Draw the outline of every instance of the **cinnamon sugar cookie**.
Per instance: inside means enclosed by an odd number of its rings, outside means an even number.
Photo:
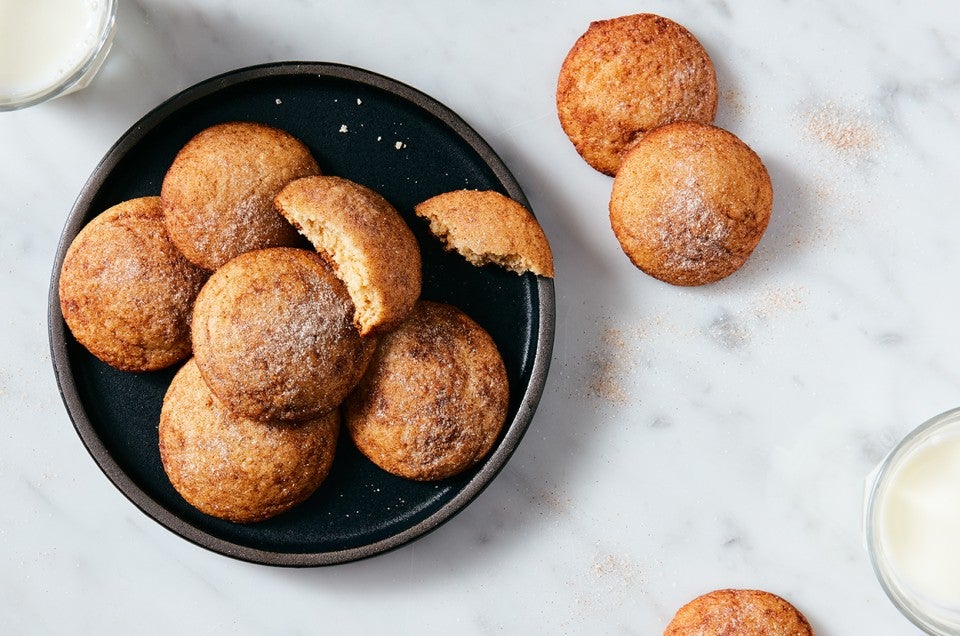
[[[206,514],[240,523],[260,521],[284,512],[309,497],[327,476],[333,461],[340,423],[339,412],[335,409],[318,418],[298,423],[259,422],[233,414],[212,394],[202,378],[195,362],[191,359],[175,376],[164,397],[159,426],[159,450],[164,469],[174,487],[188,503]]]
[[[241,254],[215,272],[197,297],[193,319],[193,343],[196,362],[211,391],[232,411],[250,419],[295,421],[312,418],[336,408],[362,375],[376,344],[373,338],[361,338],[352,321],[354,307],[344,286],[334,275],[329,265],[317,253],[293,248],[270,248]]]
[[[564,61],[559,74],[556,95],[557,110],[562,127],[582,157],[595,169],[611,176],[616,174],[624,154],[643,135],[659,126],[677,121],[713,122],[718,102],[716,74],[710,58],[698,40],[684,27],[666,18],[651,14],[636,14],[591,23],[589,29],[577,40]]]
[[[505,367],[495,344],[483,328],[454,306],[421,300],[400,329],[383,336],[366,374],[345,404],[345,422],[352,439],[363,454],[386,471],[413,480],[438,480],[454,475],[477,463],[490,451],[505,421],[509,392]]]
[[[65,320],[75,338],[95,356],[113,367],[127,371],[148,371],[166,367],[190,356],[190,317],[194,299],[207,277],[207,273],[189,263],[171,243],[164,226],[159,197],[144,197],[123,202],[110,208],[96,217],[79,232],[68,249],[62,265],[59,283],[60,306]]]
[[[767,171],[758,156],[733,134],[712,126],[681,121],[662,127],[646,135],[626,157],[615,179],[609,208],[611,225],[625,253],[637,267],[654,277],[672,284],[689,286],[710,283],[728,276],[742,266],[757,245],[769,222],[773,198],[772,186]]]
[[[431,232],[444,242],[447,249],[456,250],[476,266],[493,263],[519,274],[528,272],[547,277],[554,277],[553,258],[545,233],[530,211],[517,202],[495,191],[461,190],[440,194],[415,206],[416,214],[429,220]]]
[[[664,636],[716,636],[726,634],[733,636],[813,636],[814,632],[805,617],[794,607],[781,597],[765,591],[724,589],[711,592],[701,596],[684,605],[677,613],[664,631]]]
[[[161,193],[168,231],[173,242],[191,262],[212,272],[233,257],[245,252],[273,246],[292,246],[298,243],[297,233],[273,207],[273,198],[288,182],[300,177],[319,174],[319,168],[306,146],[287,132],[262,124],[251,122],[232,122],[212,126],[198,133],[179,151],[163,180]]]
[[[362,336],[395,329],[411,311],[420,294],[421,286],[421,258],[417,240],[399,213],[382,196],[370,189],[346,179],[330,176],[316,176],[299,179],[288,184],[275,199],[276,207],[317,249],[334,263],[338,277],[344,282],[356,308],[354,320]]]

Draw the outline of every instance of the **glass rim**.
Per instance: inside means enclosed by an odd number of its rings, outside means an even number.
[[[73,71],[51,85],[34,92],[8,98],[0,97],[0,112],[7,111],[13,111],[26,108],[53,99],[70,91],[86,78],[91,72],[96,70],[103,60],[111,45],[116,24],[117,0],[98,0],[105,4],[96,41],[82,61],[77,65]]]
[[[905,589],[905,585],[898,579],[892,566],[886,557],[880,539],[874,527],[877,522],[878,502],[891,476],[905,459],[922,446],[929,437],[944,429],[954,426],[960,427],[960,406],[933,416],[905,435],[897,445],[886,455],[872,475],[872,483],[868,484],[864,514],[864,542],[873,571],[884,592],[896,608],[913,624],[929,634],[936,636],[950,636],[957,633],[958,622],[949,623],[932,614],[939,606],[925,601]]]

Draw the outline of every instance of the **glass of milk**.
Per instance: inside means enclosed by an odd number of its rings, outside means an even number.
[[[876,574],[886,594],[906,617],[930,635],[960,635],[960,409],[955,409],[932,418],[906,436],[877,469],[868,482],[864,524],[866,546]]]
[[[110,48],[115,26],[117,0],[0,0],[0,111],[24,108],[85,87],[98,71]]]

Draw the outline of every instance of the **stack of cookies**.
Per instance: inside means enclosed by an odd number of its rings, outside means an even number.
[[[306,145],[285,132],[256,122],[230,122],[202,130],[179,151],[164,178],[160,195],[122,202],[97,216],[79,233],[66,253],[60,277],[60,302],[65,321],[78,341],[102,361],[127,372],[152,371],[183,362],[165,394],[159,424],[159,453],[170,482],[188,503],[205,513],[236,522],[254,522],[278,515],[308,498],[323,482],[332,466],[342,421],[359,450],[382,469],[412,480],[438,480],[457,474],[484,459],[496,442],[506,418],[509,395],[506,369],[494,341],[479,325],[454,306],[420,300],[422,266],[418,242],[399,212],[377,192],[341,177],[323,175]],[[495,192],[462,191],[438,195],[417,208],[443,242],[477,264],[496,263],[513,270],[552,276],[552,256],[544,233],[527,209]],[[299,231],[315,248],[304,249]]]
[[[692,286],[717,281],[733,273],[746,261],[764,233],[770,217],[773,196],[769,177],[759,157],[733,134],[712,125],[718,104],[717,80],[712,61],[699,41],[682,25],[654,14],[636,14],[592,23],[569,52],[560,71],[556,94],[557,110],[562,127],[584,160],[598,171],[615,177],[609,208],[610,224],[625,253],[639,269],[670,284]]]

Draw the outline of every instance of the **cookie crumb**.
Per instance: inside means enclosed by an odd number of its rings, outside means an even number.
[[[359,98],[358,97],[356,101],[358,106],[362,104],[362,100]]]
[[[275,102],[277,105],[281,105],[282,104],[282,100],[280,98],[276,98],[275,101]]]
[[[346,124],[342,124],[339,129],[339,132],[342,133],[346,133],[348,132],[348,128]]]
[[[400,141],[397,141],[394,145],[397,150],[399,150],[407,146],[406,145],[406,144]]]

